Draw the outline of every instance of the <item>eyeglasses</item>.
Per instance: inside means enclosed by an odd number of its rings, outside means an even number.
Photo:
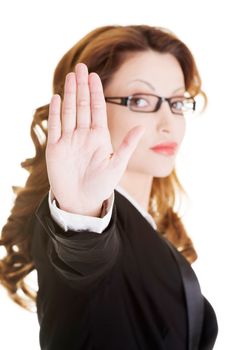
[[[126,106],[132,111],[137,112],[149,113],[153,112],[157,112],[160,108],[163,102],[166,101],[168,104],[172,113],[178,115],[183,115],[189,113],[194,112],[196,107],[196,102],[193,97],[177,96],[169,97],[171,98],[162,97],[152,94],[132,94],[134,95],[123,97],[105,97],[105,101],[111,103],[119,105]]]

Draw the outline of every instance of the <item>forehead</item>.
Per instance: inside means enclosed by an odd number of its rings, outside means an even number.
[[[117,92],[116,89],[120,89],[126,91],[130,91],[133,89],[139,89],[144,87],[152,91],[165,95],[169,94],[179,88],[184,88],[184,78],[182,70],[178,61],[172,54],[159,53],[151,50],[148,51],[140,52],[129,55],[124,61],[118,70],[116,71],[107,87],[108,92]],[[148,82],[148,85],[145,83]]]

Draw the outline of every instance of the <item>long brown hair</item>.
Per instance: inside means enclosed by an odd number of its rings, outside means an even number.
[[[177,59],[183,71],[186,90],[193,96],[204,93],[201,90],[201,80],[193,57],[187,46],[172,33],[165,29],[144,25],[117,26],[106,26],[95,29],[74,45],[62,58],[55,69],[53,83],[53,94],[59,94],[63,100],[64,83],[66,75],[75,69],[75,65],[79,62],[85,63],[91,71],[98,73],[102,81],[104,88],[110,80],[114,72],[116,72],[129,53],[144,51],[151,49],[161,53],[170,53]],[[49,191],[49,185],[46,168],[45,153],[47,134],[47,123],[49,103],[36,109],[31,126],[31,135],[35,148],[35,156],[22,162],[21,166],[28,171],[29,175],[24,187],[13,187],[15,195],[15,201],[7,221],[2,230],[0,245],[5,246],[6,254],[0,261],[0,282],[8,291],[10,297],[18,304],[29,309],[29,301],[36,301],[36,292],[31,290],[25,281],[26,276],[35,269],[34,262],[30,252],[31,235],[27,227],[29,220],[42,198]],[[159,231],[177,247],[189,262],[193,262],[197,256],[191,240],[188,236],[179,216],[174,209],[175,198],[184,192],[174,170],[169,177],[161,178],[154,178],[151,193],[148,209],[149,213],[154,217]],[[156,205],[157,210],[153,209]]]

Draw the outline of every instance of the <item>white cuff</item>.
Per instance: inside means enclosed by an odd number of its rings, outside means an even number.
[[[110,221],[112,214],[114,199],[114,191],[108,199],[103,202],[102,217],[95,217],[76,214],[67,212],[62,210],[57,207],[55,199],[51,190],[51,188],[49,192],[48,200],[50,211],[52,217],[61,228],[65,231],[71,230],[76,231],[80,231],[85,230],[100,233],[102,233],[108,225]]]

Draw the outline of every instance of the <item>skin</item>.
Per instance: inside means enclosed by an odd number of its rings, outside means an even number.
[[[147,211],[153,177],[164,177],[169,175],[173,170],[177,154],[185,133],[185,120],[183,116],[176,115],[171,112],[168,104],[165,101],[157,112],[149,113],[139,113],[131,111],[128,108],[112,104],[107,104],[108,124],[114,149],[116,149],[125,135],[133,126],[140,125],[144,126],[146,130],[139,142],[128,163],[127,168],[121,179],[119,184]],[[185,92],[184,78],[182,70],[177,60],[170,54],[162,54],[150,50],[145,52],[136,54],[126,60],[113,77],[110,83],[105,90],[105,96],[127,96],[136,93],[150,93],[166,97],[181,95]],[[150,148],[156,144],[169,141],[178,142],[178,148],[174,155],[166,155],[153,152]]]
[[[51,100],[48,119],[48,137],[46,149],[46,164],[51,189],[61,209],[73,213],[91,216],[99,216],[103,201],[111,196],[115,187],[118,183],[127,190],[137,201],[142,207],[147,208],[153,176],[167,176],[173,169],[176,155],[170,156],[161,156],[148,149],[159,142],[174,141],[180,145],[184,136],[185,126],[184,117],[172,114],[167,103],[163,103],[158,113],[138,113],[130,111],[125,107],[105,103],[103,87],[99,76],[95,73],[89,73],[85,64],[80,63],[75,66],[75,72],[69,73],[66,77],[63,102],[59,95],[54,95]],[[184,93],[184,80],[181,68],[173,56],[166,54],[160,54],[150,50],[142,53],[137,53],[125,60],[120,68],[114,75],[105,90],[105,96],[126,96],[135,92],[148,92],[157,94],[161,96],[169,97]],[[141,78],[145,83],[132,81]],[[108,156],[113,152],[113,158]]]

